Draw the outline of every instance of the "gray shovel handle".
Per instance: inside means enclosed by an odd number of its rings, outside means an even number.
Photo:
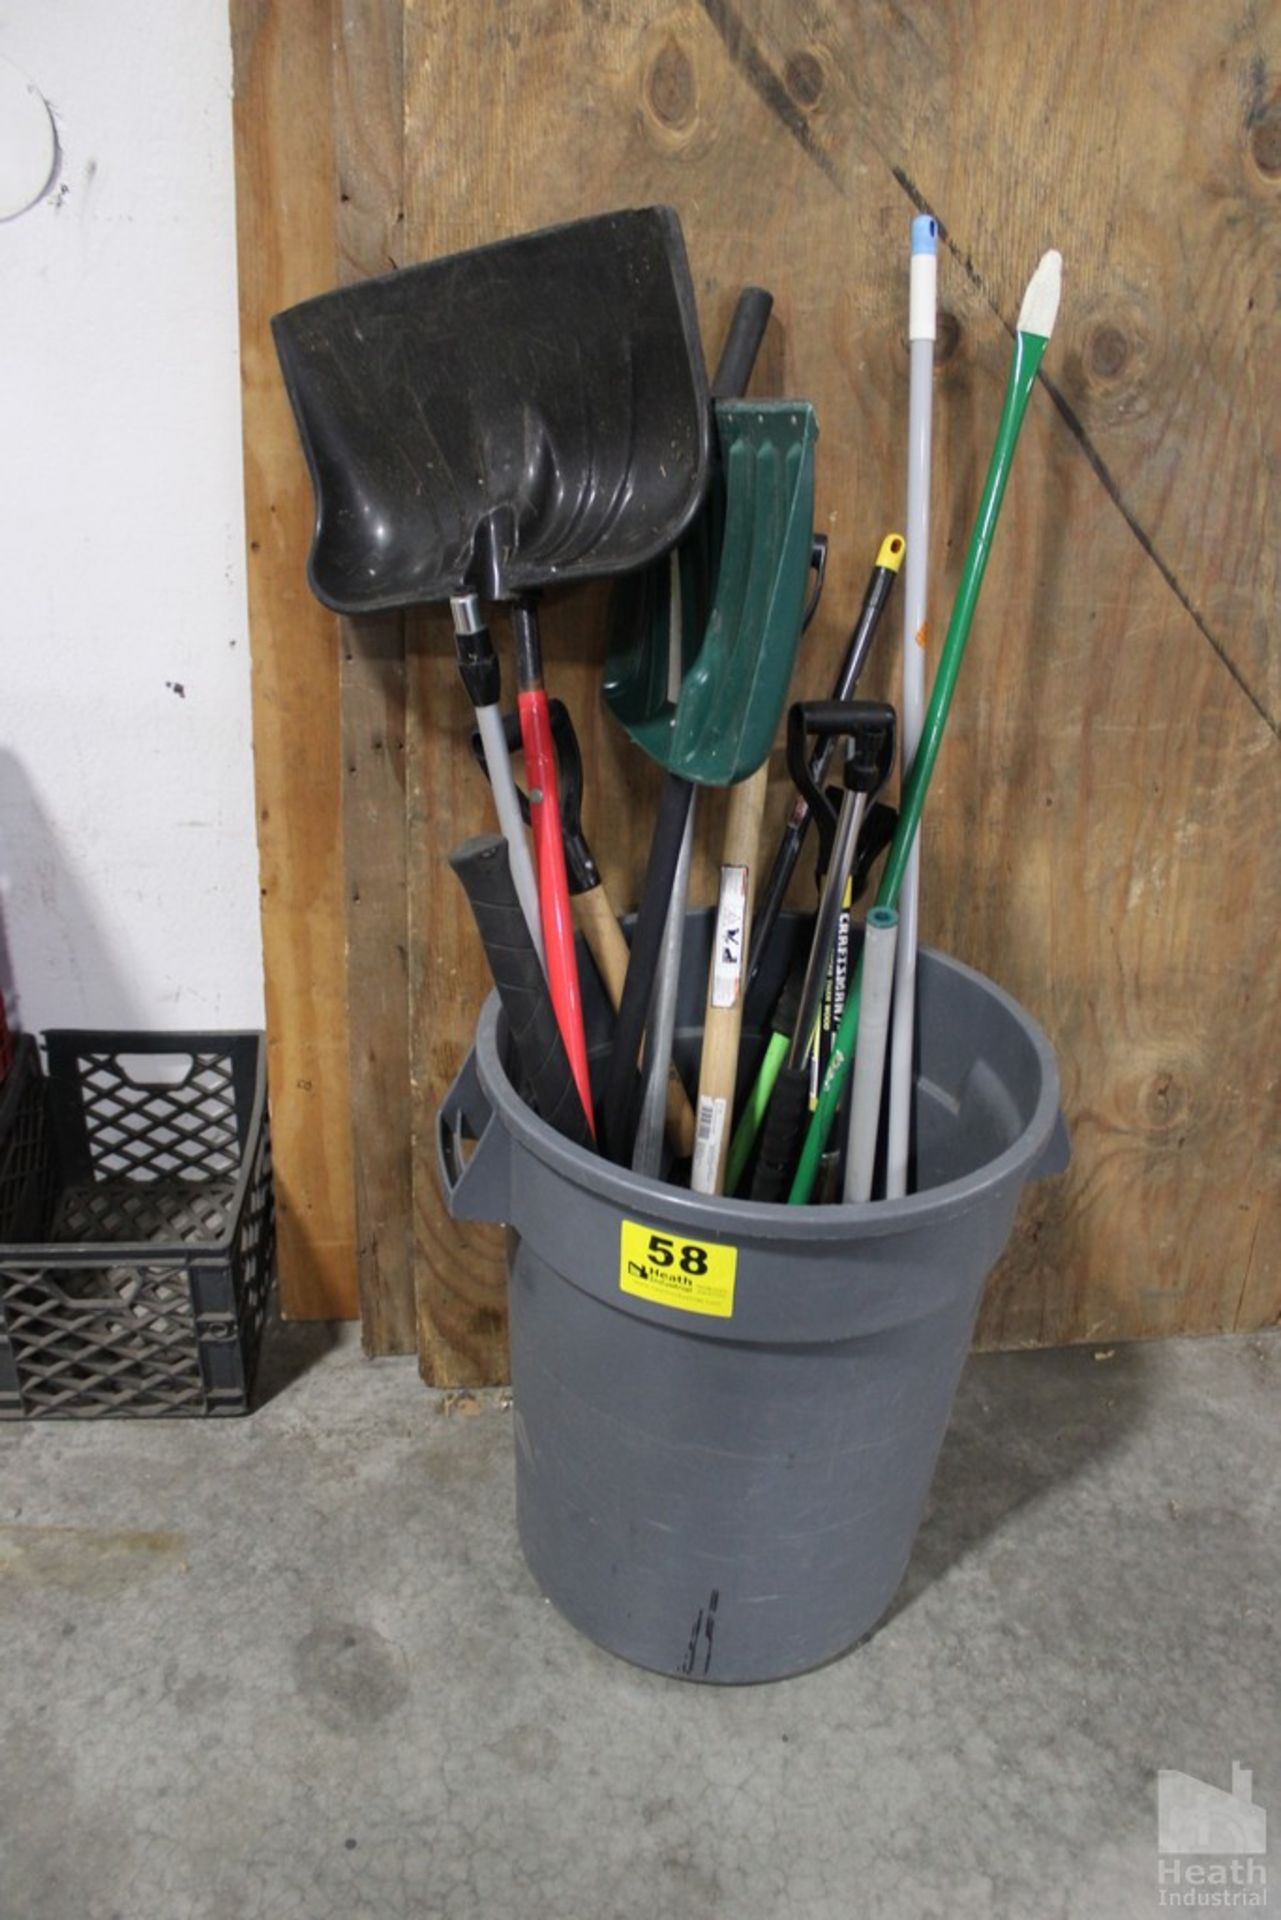
[[[450,1218],[505,1223],[509,1216],[510,1186],[510,1151],[508,1139],[480,1082],[473,1050],[468,1056],[441,1103],[437,1117],[437,1159],[439,1176]],[[476,1142],[470,1156],[464,1159],[463,1144],[466,1139]]]

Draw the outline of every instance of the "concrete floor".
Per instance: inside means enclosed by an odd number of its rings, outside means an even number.
[[[422,1390],[410,1363],[365,1364],[351,1335],[294,1327],[273,1338],[265,1406],[248,1423],[7,1427],[0,1432],[0,1914],[7,1920],[607,1920],[847,1920],[852,1916],[1115,1919],[1158,1912],[1154,1774],[1166,1766],[1227,1786],[1233,1759],[1253,1768],[1255,1792],[1281,1833],[1281,1715],[1278,1711],[1277,1336],[976,1359],[970,1364],[908,1580],[887,1624],[852,1656],[802,1680],[742,1691],[690,1687],[632,1670],[579,1638],[536,1593],[513,1535],[510,1411],[492,1394],[469,1416]]]

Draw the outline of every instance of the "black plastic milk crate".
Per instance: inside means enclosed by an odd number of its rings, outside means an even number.
[[[25,1042],[0,1098],[0,1418],[235,1415],[248,1411],[274,1267],[274,1213],[263,1035],[256,1033],[145,1033],[67,1029],[47,1033],[48,1078],[42,1077],[33,1041]]]

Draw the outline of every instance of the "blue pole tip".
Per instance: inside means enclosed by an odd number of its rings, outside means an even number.
[[[911,225],[911,254],[937,254],[938,224],[935,217],[927,215],[919,215],[913,218]]]

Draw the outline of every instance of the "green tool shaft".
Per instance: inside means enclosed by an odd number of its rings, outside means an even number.
[[[733,1137],[727,1167],[725,1190],[727,1195],[733,1195],[737,1190],[753,1146],[762,1126],[779,1075],[789,1052],[789,1036],[776,1032],[771,1035],[764,1058]]]
[[[876,906],[896,908],[940,746],[986,567],[1017,441],[1036,375],[1047,344],[1047,336],[1017,331],[1015,347],[1000,421],[983,492],[915,758],[902,794],[899,820],[877,894]],[[789,1197],[792,1205],[809,1201],[829,1134],[835,1121],[857,1039],[862,971],[860,956]]]

